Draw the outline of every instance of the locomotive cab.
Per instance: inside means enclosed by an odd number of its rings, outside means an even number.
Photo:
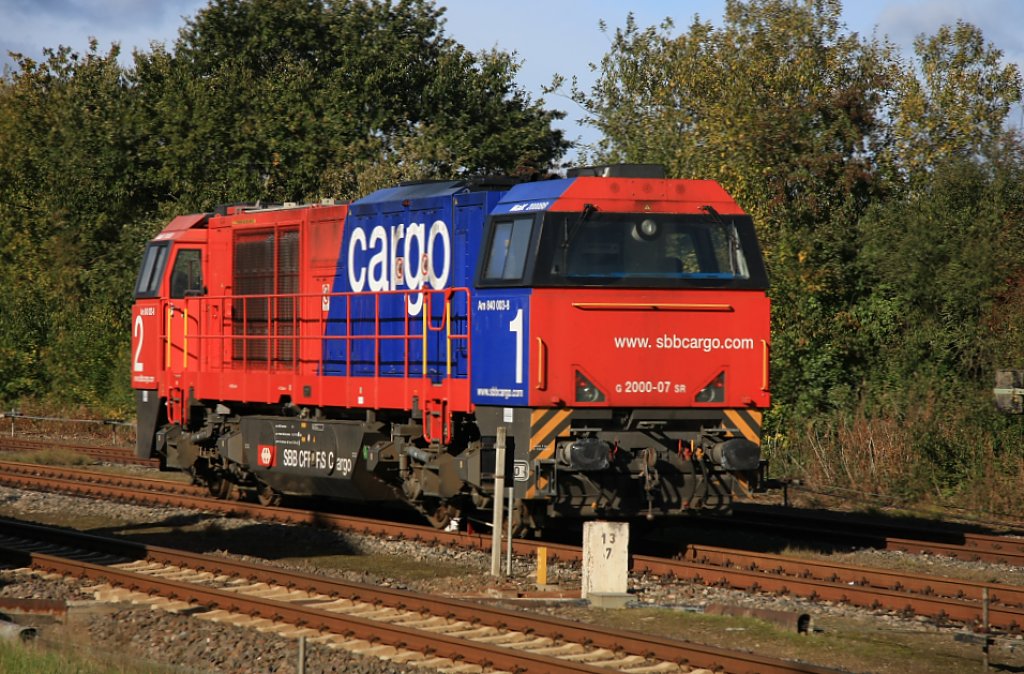
[[[207,216],[203,214],[176,217],[145,250],[135,286],[135,303],[132,314],[132,380],[135,390],[138,417],[137,454],[146,459],[154,453],[157,430],[171,420],[181,423],[185,413],[182,381],[189,368],[190,355],[194,365],[199,353],[199,346],[195,339],[189,344],[188,334],[197,335],[200,331],[199,305],[197,299],[206,293],[204,269],[207,241],[205,226]]]
[[[515,440],[515,486],[524,522],[539,529],[559,517],[653,517],[706,510],[728,510],[734,496],[753,486],[760,464],[760,417],[770,401],[767,366],[769,349],[767,279],[753,224],[717,184],[706,181],[653,180],[636,176],[610,176],[605,173],[526,185],[512,189],[487,221],[476,280],[474,345],[488,344],[487,354],[473,363],[476,416],[511,426]]]

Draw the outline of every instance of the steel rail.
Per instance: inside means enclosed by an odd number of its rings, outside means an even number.
[[[953,587],[962,582],[963,590],[947,597],[905,591],[905,586],[925,587],[933,578],[903,574],[904,581],[888,588],[881,579],[872,579],[878,571],[874,569],[801,560],[781,556],[690,545],[682,554],[694,559],[675,559],[637,555],[631,555],[632,570],[745,590],[792,594],[818,600],[846,602],[859,606],[911,612],[936,618],[975,623],[982,621],[983,605],[963,597],[970,591],[979,591],[986,585],[952,579],[941,579],[946,585],[934,582],[931,590]],[[292,524],[303,524],[417,540],[428,544],[449,545],[489,550],[490,537],[437,530],[429,527],[206,498],[171,494],[141,493],[132,488],[69,483],[37,475],[10,475],[0,470],[0,483],[32,487],[41,484],[51,489],[90,496],[112,496],[126,501],[154,505],[162,504],[239,515]],[[512,549],[519,555],[533,555],[540,546],[546,547],[551,557],[569,562],[582,562],[582,549],[576,546],[516,539]],[[989,625],[1018,631],[1024,623],[1024,609],[994,603],[989,610]],[[1020,589],[996,584],[987,585],[1001,602],[1017,603]],[[779,569],[796,564],[800,569],[783,576]],[[736,568],[741,559],[759,570]],[[889,579],[899,576],[898,572],[881,571]],[[704,562],[696,561],[698,553],[705,557]],[[842,567],[845,579],[837,572]],[[721,566],[713,565],[715,558]]]
[[[919,554],[932,554],[951,557],[966,561],[981,561],[1024,566],[1024,537],[988,534],[978,532],[947,530],[931,527],[914,527],[877,520],[867,521],[844,514],[819,514],[791,508],[746,506],[738,509],[726,521],[736,525],[755,527],[760,531],[775,530],[790,536],[796,533],[818,541],[854,542],[862,546]]]
[[[525,674],[532,672],[558,674],[598,674],[609,670],[580,663],[474,642],[445,635],[318,609],[273,599],[253,597],[233,592],[119,570],[104,566],[42,553],[28,552],[26,565],[50,572],[124,587],[130,590],[187,602],[211,609],[217,609],[304,627],[377,643],[385,643],[439,657]]]
[[[156,478],[148,478],[139,476],[100,472],[94,470],[20,462],[10,462],[0,461],[0,471],[8,475],[38,476],[56,480],[63,480],[152,492],[176,494],[191,496],[210,496],[207,489],[188,483]]]
[[[768,573],[735,568],[713,566],[695,562],[633,557],[633,571],[671,576],[704,584],[753,591],[760,591],[783,595],[792,594],[818,600],[841,602],[874,609],[883,608],[971,624],[981,623],[984,607],[978,602],[949,597],[919,595],[881,587]],[[989,625],[1015,631],[1024,625],[1024,609],[996,605],[988,608]],[[862,569],[862,573],[870,575],[874,570]]]
[[[461,600],[338,580],[259,564],[141,544],[1,519],[0,530],[8,535],[78,548],[86,548],[135,560],[142,560],[216,574],[245,578],[251,581],[408,611],[442,615],[449,619],[534,634],[555,640],[584,644],[597,648],[690,666],[737,673],[760,672],[767,674],[807,673],[826,674],[837,670],[800,663],[795,663],[644,634],[612,630],[541,615],[529,614]],[[189,587],[187,594],[179,589],[180,581],[165,581],[171,593],[161,585],[150,585],[143,581],[104,577],[106,581],[144,592],[155,592],[173,598],[196,595],[201,603],[235,612],[252,613],[247,605],[235,606],[224,595],[238,596],[236,592],[215,590],[208,598]],[[309,609],[313,614],[298,613],[293,617],[279,610],[280,619],[334,632],[339,629],[314,621],[322,612]],[[37,560],[36,553],[29,553],[34,566],[62,573],[69,573],[54,567],[49,555],[40,556],[50,567]],[[565,669],[541,667],[524,671],[608,671],[607,668]],[[282,605],[294,608],[294,604],[261,600],[271,602],[271,609],[279,609]],[[89,570],[89,578],[98,579],[95,570]],[[508,667],[491,659],[492,666]],[[550,659],[544,659],[540,664],[550,666]],[[488,659],[493,655],[491,646],[487,651]],[[446,650],[442,657],[453,657]],[[515,651],[519,659],[524,651]],[[466,644],[461,639],[451,643]],[[275,616],[259,613],[263,618]]]
[[[863,546],[917,554],[932,554],[946,556],[966,561],[981,561],[1024,566],[1024,537],[1003,536],[966,531],[962,532],[927,528],[921,528],[875,520],[865,521],[843,514],[819,514],[793,508],[736,504],[736,511],[724,521],[731,525],[740,524],[755,526],[761,531],[774,529],[791,537],[796,530],[816,540],[854,541]],[[100,460],[157,467],[157,460],[137,458],[132,450],[39,440],[5,438],[0,435],[0,450],[60,448],[84,453]]]
[[[864,567],[815,559],[807,560],[770,554],[699,545],[690,545],[685,552],[685,559],[715,566],[730,566],[769,573],[804,578],[814,578],[851,585],[897,590],[929,596],[941,596],[981,602],[987,589],[990,603],[1024,608],[1024,587],[995,583],[946,578],[882,569],[868,569]]]
[[[159,467],[159,461],[155,459],[144,459],[137,457],[132,449],[75,443],[38,440],[0,436],[0,452],[32,451],[41,450],[65,450],[80,453],[91,457],[97,460],[120,464],[139,465],[155,468]]]

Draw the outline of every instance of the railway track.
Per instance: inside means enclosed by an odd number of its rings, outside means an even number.
[[[461,671],[543,672],[553,674],[590,673],[614,671],[647,674],[701,670],[741,674],[824,674],[836,670],[634,633],[613,630],[447,598],[347,582],[224,558],[137,544],[0,519],[0,553],[17,564],[95,582],[97,597],[155,604],[167,610],[187,610],[196,617],[264,627],[275,623],[293,628],[292,632],[327,644],[448,670],[462,664]]]
[[[980,561],[1024,566],[1024,537],[1018,530],[1009,535],[999,535],[967,530],[933,527],[910,526],[898,523],[888,523],[878,518],[864,519],[849,513],[824,513],[791,508],[766,506],[738,506],[728,520],[732,524],[783,534],[789,537],[796,535],[818,542],[836,542],[842,544],[919,554],[930,554],[950,557],[966,561]]]
[[[88,456],[96,461],[130,465],[136,465],[159,468],[159,461],[152,459],[141,459],[136,456],[134,450],[110,446],[87,445],[87,444],[46,440],[5,437],[0,436],[0,452],[17,452],[55,450],[65,450]]]
[[[796,595],[822,601],[843,602],[858,606],[927,616],[941,623],[954,622],[974,626],[982,624],[984,610],[983,597],[988,593],[988,626],[1018,633],[1024,625],[1024,588],[996,583],[983,583],[812,560],[803,560],[781,555],[689,544],[674,558],[635,554],[631,556],[632,571],[749,591]],[[149,505],[169,505],[292,524],[304,523],[336,529],[419,540],[428,543],[489,550],[490,538],[471,534],[441,531],[428,527],[348,516],[214,499],[183,488],[147,491],[149,484],[158,481],[25,464],[0,463],[0,483],[30,489],[41,488],[97,498],[108,498]],[[531,556],[543,545],[553,558],[572,563],[582,561],[582,550],[577,546],[517,539],[512,546],[517,555]],[[101,483],[77,481],[95,476]]]
[[[112,494],[118,494],[125,498],[134,493],[144,500],[148,494],[174,495],[195,500],[190,502],[203,503],[211,495],[207,489],[187,483],[158,478],[148,478],[139,476],[114,474],[85,469],[62,466],[53,466],[20,462],[10,462],[0,461],[0,469],[4,477],[0,477],[0,481],[6,480],[30,484],[37,480],[57,490],[64,488],[80,495],[90,495],[80,490],[91,486],[110,489]]]
[[[740,525],[791,537],[795,534],[817,542],[833,542],[845,546],[867,547],[918,554],[931,554],[969,561],[983,561],[1024,567],[1024,532],[1014,531],[1014,535],[998,535],[959,529],[925,528],[896,523],[887,523],[876,518],[866,519],[848,513],[816,512],[786,507],[737,504],[734,512],[725,520],[731,526]],[[159,467],[159,462],[152,459],[139,459],[131,449],[39,440],[0,437],[0,451],[33,451],[49,449],[63,449],[80,453],[102,462]],[[205,494],[205,490],[194,488],[196,496]]]
[[[845,547],[864,547],[917,554],[929,554],[949,557],[965,561],[980,561],[1024,567],[1024,532],[1014,531],[1012,535],[998,535],[969,530],[915,526],[881,521],[877,518],[865,519],[848,513],[816,512],[785,507],[737,504],[734,513],[725,520],[729,526],[748,526],[760,532],[776,532],[789,538],[796,535],[819,544],[829,542]],[[139,459],[131,449],[29,439],[0,437],[0,451],[33,451],[49,449],[63,449],[80,453],[101,462],[158,467],[160,462],[150,459]],[[201,497],[206,491],[194,487],[192,493]]]
[[[866,547],[918,554],[931,554],[969,561],[983,561],[1024,567],[1024,531],[1013,530],[1010,535],[998,535],[962,529],[912,526],[904,524],[884,522],[878,518],[865,519],[850,513],[818,512],[779,506],[736,504],[734,513],[725,520],[730,526],[748,526],[762,532],[777,532],[788,537],[798,535],[818,543],[831,542],[847,547]],[[132,449],[33,439],[0,437],[0,451],[33,451],[49,449],[63,449],[83,454],[97,461],[157,468],[160,462],[152,459],[138,459]],[[196,487],[196,495],[206,492]]]

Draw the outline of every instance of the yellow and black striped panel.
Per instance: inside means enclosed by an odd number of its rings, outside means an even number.
[[[554,455],[555,439],[564,433],[570,426],[572,410],[560,409],[536,409],[531,412],[530,456],[533,460],[550,458]]]
[[[746,439],[758,445],[761,445],[761,435],[763,414],[760,410],[740,409],[724,410],[723,427],[736,430]],[[730,431],[728,435],[732,436],[735,434]]]
[[[534,409],[531,414],[530,448],[529,453],[531,461],[550,459],[554,456],[556,439],[567,431],[571,422],[572,410],[560,409]],[[538,490],[544,491],[547,486],[547,478],[538,476],[535,482],[528,487],[524,498],[536,498]]]

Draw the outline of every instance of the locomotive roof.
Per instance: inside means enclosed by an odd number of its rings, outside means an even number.
[[[381,189],[354,201],[351,205],[356,206],[430,198],[448,197],[467,192],[492,191],[506,191],[521,181],[514,178],[503,176],[481,176],[463,180],[407,182],[394,187]]]
[[[688,213],[702,213],[703,206],[711,206],[721,214],[737,215],[744,214],[739,206],[717,182],[709,180],[657,179],[625,177],[617,178],[582,176],[516,185],[503,196],[494,210],[494,214],[543,211],[578,211],[587,203],[601,203],[604,210],[618,210],[630,212],[638,209],[653,212]]]
[[[394,187],[381,189],[354,201],[353,205],[371,204],[453,195],[463,191],[467,184],[463,181],[429,181],[431,182],[409,183]]]

